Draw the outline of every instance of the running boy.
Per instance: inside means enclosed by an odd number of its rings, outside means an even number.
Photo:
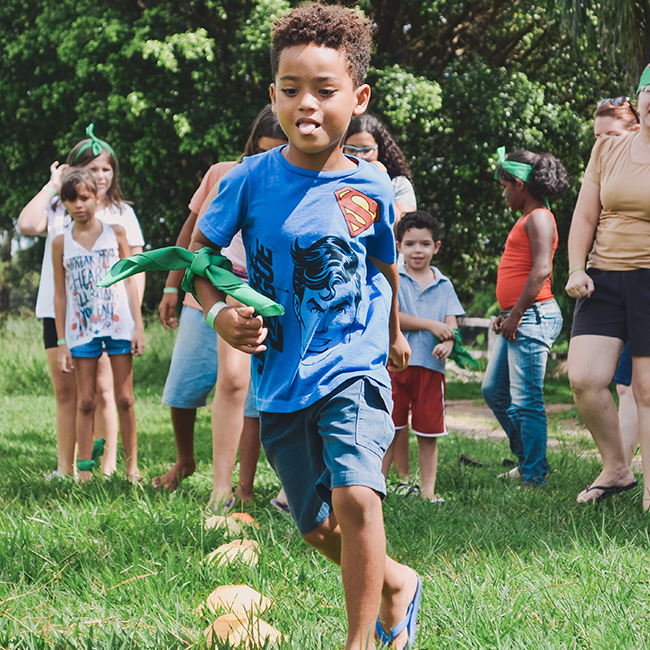
[[[441,247],[439,223],[429,213],[419,210],[405,214],[396,227],[397,248],[404,258],[404,266],[399,269],[400,277],[399,290],[400,328],[404,330],[412,352],[409,367],[402,373],[391,372],[394,405],[393,420],[397,433],[408,426],[409,408],[412,413],[412,428],[418,439],[418,451],[421,479],[421,496],[433,503],[443,503],[434,495],[438,457],[437,438],[448,434],[444,414],[445,376],[445,360],[452,351],[454,343],[454,331],[457,327],[456,316],[465,314],[452,284],[431,262]],[[387,477],[393,455],[392,444],[384,459],[383,471]]]
[[[300,6],[274,24],[271,57],[274,82],[270,89],[272,104],[290,144],[244,160],[222,180],[219,194],[199,223],[191,249],[226,247],[239,229],[243,234],[251,287],[284,305],[285,315],[263,320],[253,315],[253,307],[226,307],[223,294],[201,277],[194,282],[207,320],[230,345],[254,355],[252,372],[257,404],[261,412],[261,436],[266,455],[284,486],[292,514],[304,539],[329,559],[341,565],[348,617],[347,650],[373,647],[373,634],[396,650],[413,647],[422,583],[413,570],[386,557],[381,502],[386,490],[380,462],[393,437],[388,362],[395,371],[407,366],[410,350],[399,328],[391,185],[387,176],[366,162],[346,157],[342,150],[350,118],[366,111],[371,89],[364,81],[371,50],[371,23],[352,10],[318,4]]]

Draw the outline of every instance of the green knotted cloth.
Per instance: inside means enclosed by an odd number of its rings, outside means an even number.
[[[462,369],[466,369],[469,365],[473,368],[478,368],[479,366],[477,361],[462,345],[462,337],[459,329],[454,329],[455,338],[453,348],[448,359],[453,361]],[[434,337],[434,346],[438,344],[441,341],[436,337]]]
[[[85,460],[77,460],[77,469],[80,471],[90,471],[96,467],[99,463],[98,459],[104,454],[105,439],[100,438],[95,440],[93,444],[91,459]]]
[[[497,154],[498,159],[497,163],[497,167],[495,170],[495,179],[498,179],[498,168],[500,167],[514,176],[524,182],[528,182],[533,167],[529,164],[515,161],[510,161],[506,159],[505,146],[498,147]]]
[[[163,270],[168,271],[186,269],[181,286],[184,291],[189,292],[200,302],[194,287],[194,277],[199,276],[208,279],[215,287],[244,304],[253,307],[255,311],[265,317],[284,315],[284,309],[281,305],[258,293],[234,274],[230,260],[207,247],[193,253],[182,247],[173,246],[137,254],[120,260],[113,265],[106,276],[97,284],[102,287],[107,287],[123,279],[142,272]]]
[[[532,169],[532,165],[515,161],[506,160],[505,146],[498,147],[497,154],[498,159],[497,163],[497,167],[495,170],[495,179],[499,179],[498,172],[499,167],[503,169],[524,182],[528,183]],[[550,210],[550,206],[547,198],[544,196],[544,201],[547,208]]]
[[[637,94],[639,94],[642,88],[650,84],[650,67],[646,67],[646,68],[642,74],[639,83],[637,90]]]

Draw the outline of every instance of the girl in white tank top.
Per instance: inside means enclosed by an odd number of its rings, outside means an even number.
[[[65,337],[73,358],[75,348],[85,344],[94,338],[109,337],[116,340],[126,340],[130,344],[133,335],[135,324],[130,310],[126,288],[123,282],[107,288],[96,287],[97,283],[105,276],[113,264],[120,259],[119,249],[116,235],[112,227],[97,219],[103,230],[89,251],[74,239],[71,226],[64,231],[63,265],[65,269],[66,287],[66,310]]]
[[[144,336],[137,289],[131,279],[107,289],[96,286],[119,257],[128,257],[129,251],[125,230],[121,225],[110,226],[96,218],[97,187],[93,173],[84,169],[76,169],[66,175],[62,183],[60,196],[74,223],[52,241],[52,251],[55,289],[54,301],[57,332],[65,332],[65,338],[57,340],[59,369],[65,373],[75,372],[77,391],[76,437],[78,448],[77,467],[80,481],[90,481],[92,469],[100,463],[93,456],[93,426],[97,397],[97,364],[104,350],[108,353],[112,368],[121,437],[125,453],[127,479],[138,480],[137,441],[132,389],[132,356],[141,354],[144,347]]]

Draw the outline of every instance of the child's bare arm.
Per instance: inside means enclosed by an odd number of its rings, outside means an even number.
[[[55,323],[58,340],[65,338],[66,302],[65,269],[64,271],[63,258],[64,236],[59,234],[52,242],[52,252],[55,293],[54,297],[55,317]],[[69,373],[75,369],[68,345],[66,344],[57,345],[58,349],[57,365],[62,372]]]
[[[434,347],[432,354],[438,359],[441,360],[448,358],[452,351],[455,341],[455,337],[451,339],[443,341]],[[456,316],[450,315],[446,315],[444,324],[452,330],[452,335],[454,329],[458,327]]]
[[[372,262],[387,279],[392,289],[392,300],[389,326],[390,330],[390,343],[388,369],[398,371],[405,369],[408,365],[411,353],[410,347],[400,328],[400,322],[398,302],[398,289],[399,277],[396,264],[387,264],[373,257],[368,257]]]
[[[178,300],[178,293],[169,292],[163,294],[159,307],[160,320],[165,330],[169,327],[175,330],[178,326],[178,322],[176,318],[176,308]],[[188,249],[191,241],[192,233],[198,215],[191,210],[184,224],[174,245]],[[165,286],[177,289],[180,285],[184,274],[184,270],[174,270],[169,272]]]
[[[428,331],[442,341],[446,340],[453,339],[454,335],[453,329],[448,326],[446,322],[441,322],[426,318],[417,317],[406,313],[400,312],[399,317],[401,328],[405,331]]]
[[[135,328],[132,339],[131,351],[134,356],[139,356],[144,352],[145,342],[138,287],[134,277],[124,279],[130,309],[135,324]],[[122,226],[116,225],[112,225],[118,243],[119,253],[121,258],[130,257],[130,251],[125,230]]]
[[[219,311],[214,321],[214,328],[221,337],[231,346],[245,353],[254,354],[266,350],[266,346],[262,344],[267,335],[267,330],[263,325],[262,316],[254,316],[254,307],[228,307],[224,308]],[[196,276],[194,282],[196,291],[205,316],[207,316],[211,308],[218,302],[225,302],[226,294],[215,287],[205,278]],[[221,249],[203,235],[204,234],[196,227],[189,250],[195,252],[207,246],[219,253]]]
[[[40,235],[46,232],[48,223],[45,211],[51,200],[53,195],[43,187],[23,209],[19,215],[17,225],[22,234],[29,236]],[[45,185],[57,194],[60,192],[61,185],[61,181],[63,174],[70,166],[66,164],[59,166],[59,162],[54,162],[50,167],[51,176],[49,182]]]

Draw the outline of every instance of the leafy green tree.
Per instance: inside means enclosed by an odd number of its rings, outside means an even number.
[[[645,66],[650,60],[650,0],[645,0],[563,0],[554,4],[563,4],[565,19],[571,25],[575,39],[585,35],[593,45],[600,44],[604,53],[615,62],[623,66],[627,74],[630,85],[635,88],[639,76]]]
[[[98,135],[112,144],[120,158],[124,192],[133,203],[150,247],[172,244],[187,213],[187,202],[210,164],[239,156],[252,120],[268,99],[270,29],[274,18],[299,2],[295,0],[144,0],[4,0],[0,5],[0,132],[0,231],[5,233],[0,253],[0,273],[11,282],[10,262],[14,222],[21,208],[47,180],[49,163],[63,159],[93,121]],[[412,163],[419,203],[440,215],[445,231],[440,263],[453,278],[465,301],[494,282],[497,263],[514,216],[507,211],[493,177],[493,156],[497,146],[549,151],[563,159],[575,181],[571,191],[554,205],[564,246],[577,186],[592,144],[590,118],[596,100],[628,86],[617,68],[584,33],[575,38],[563,20],[564,5],[547,0],[345,0],[373,17],[376,27],[376,49],[369,78],[374,87],[372,108],[394,133]],[[163,276],[150,276],[145,299],[150,310],[156,306]],[[561,279],[565,264],[563,248],[558,252],[556,293],[563,295]],[[0,293],[0,312],[8,306],[7,291]]]

